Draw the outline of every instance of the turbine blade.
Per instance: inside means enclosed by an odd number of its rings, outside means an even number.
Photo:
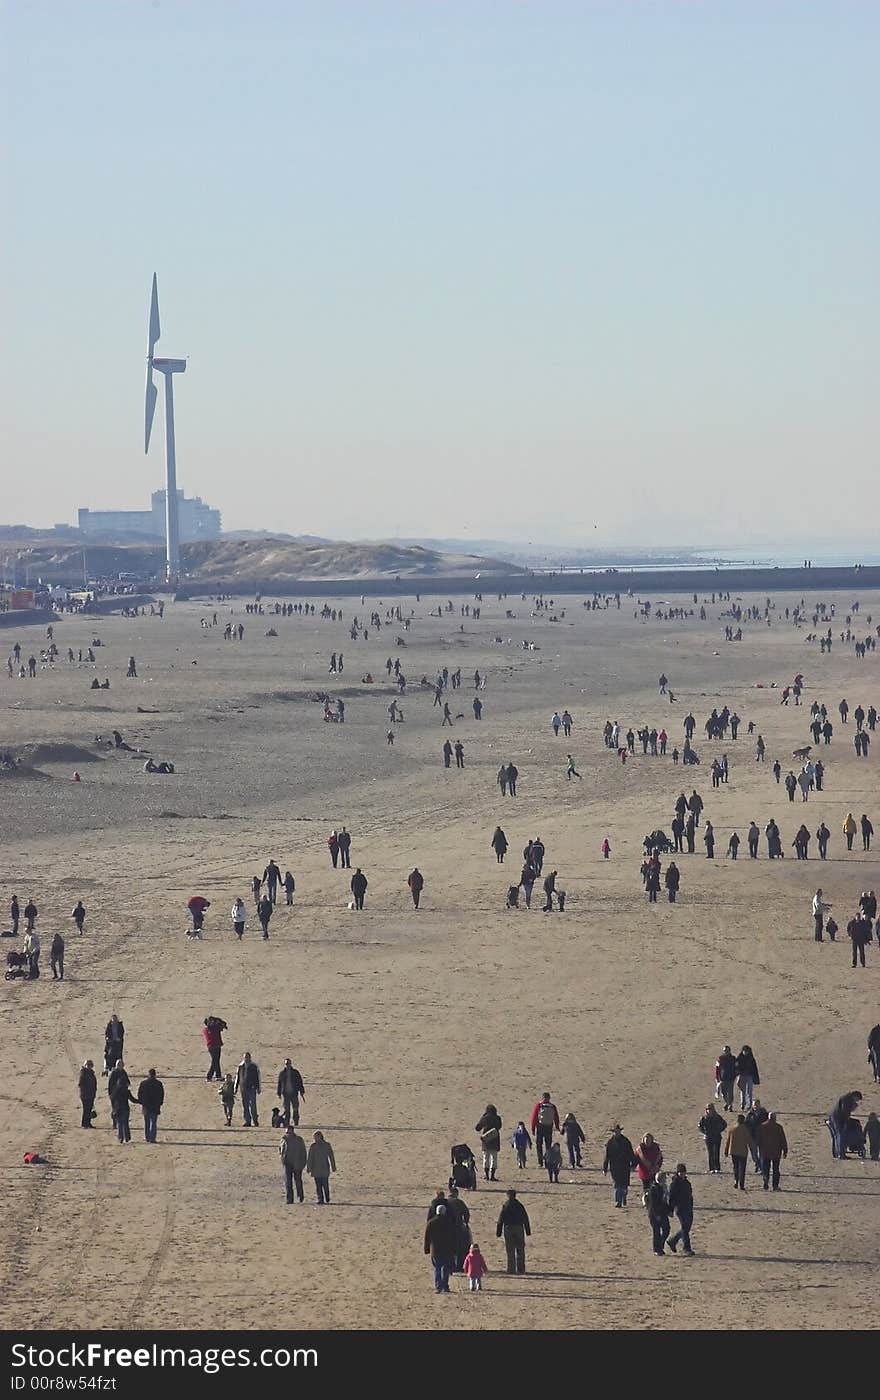
[[[152,366],[148,364],[146,387],[145,412],[145,453],[148,452],[154,415],[158,393],[153,377]]]
[[[149,329],[149,356],[152,357],[154,348],[161,335],[159,313],[157,283],[157,277],[154,272],[152,283]]]

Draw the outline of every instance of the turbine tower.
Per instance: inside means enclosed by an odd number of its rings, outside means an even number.
[[[145,410],[145,453],[148,452],[158,391],[153,379],[154,370],[164,374],[166,470],[166,580],[171,583],[176,582],[180,573],[178,500],[177,496],[173,393],[173,374],[185,372],[186,359],[155,358],[154,349],[160,337],[160,325],[156,273],[153,274],[148,339],[148,355]]]

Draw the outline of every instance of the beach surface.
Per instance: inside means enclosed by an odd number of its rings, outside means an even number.
[[[1,678],[2,746],[26,759],[17,773],[0,775],[3,928],[12,894],[36,900],[43,949],[39,982],[5,982],[0,1012],[0,1127],[6,1206],[0,1226],[1,1323],[39,1328],[590,1328],[875,1329],[880,1266],[880,1163],[832,1160],[825,1118],[839,1094],[860,1088],[863,1120],[880,1102],[866,1059],[866,1033],[880,1018],[880,957],[876,940],[855,972],[845,931],[862,889],[880,889],[876,852],[846,851],[840,825],[849,810],[878,822],[878,739],[866,761],[854,755],[852,709],[880,703],[880,657],[836,642],[827,656],[783,615],[799,598],[777,593],[771,622],[746,623],[742,643],[724,642],[725,603],[706,603],[707,620],[640,620],[632,597],[594,612],[571,594],[535,616],[531,599],[484,597],[480,620],[461,616],[462,596],[439,618],[437,597],[327,599],[315,590],[315,618],[245,615],[243,602],[168,604],[164,619],[66,616],[54,623],[60,661],[31,680]],[[791,1144],[779,1193],[764,1192],[750,1165],[746,1193],[734,1192],[731,1172],[709,1177],[697,1123],[713,1093],[713,1063],[723,1044],[751,1044],[761,1069],[760,1100],[777,1113]],[[473,1126],[491,1101],[503,1117],[500,1178],[467,1195],[472,1231],[492,1270],[476,1297],[455,1277],[450,1296],[436,1297],[422,1239],[429,1200],[447,1182],[452,1144],[480,1145]],[[695,1191],[694,1258],[656,1258],[636,1187],[621,1211],[600,1168],[609,1127],[618,1120],[633,1142],[652,1131],[670,1169],[687,1162]],[[101,1066],[104,1026],[114,1010],[122,1018],[133,1090],[153,1065],[167,1090],[154,1152],[133,1106],[131,1145],[117,1143],[100,1079],[95,1131],[82,1135],[76,1077],[85,1057]],[[337,1154],[331,1207],[285,1204],[278,1131],[269,1127],[277,1074],[288,1054],[304,1076],[303,1136],[321,1128]],[[679,904],[648,906],[639,874],[645,833],[670,826],[674,798],[697,785],[716,830],[716,859],[683,855]],[[586,1130],[584,1165],[551,1184],[533,1159],[519,1172],[509,1135],[544,1090]],[[249,1050],[263,1072],[260,1128],[226,1127],[201,1034],[208,1013],[226,1019],[224,1071]],[[822,792],[790,805],[770,766],[794,767],[817,698],[835,721]],[[623,765],[602,741],[604,721],[668,729],[670,753],[692,708],[700,768],[640,754]],[[567,897],[565,912],[504,908],[528,839],[540,836]],[[495,1219],[512,1184],[532,1218],[525,1277],[508,1277]],[[262,942],[249,885],[273,857],[297,879],[294,908],[279,907]],[[344,823],[370,885],[363,913],[350,910],[349,872],[332,869],[325,838]],[[747,860],[746,828],[774,816],[782,829],[785,861]],[[880,593],[833,593],[835,639],[856,596],[855,635],[880,619]],[[461,667],[451,734],[419,678]],[[828,861],[795,862],[791,842],[802,819],[813,833],[823,818],[832,834]],[[809,902],[820,884],[842,929],[837,944],[815,944]],[[738,741],[707,744],[701,726],[712,707],[727,704],[742,717]],[[413,619],[351,642],[350,618],[399,605]],[[390,747],[386,658],[399,657],[409,683]],[[210,899],[203,942],[186,939],[187,901],[195,893]],[[57,930],[66,938],[66,978],[53,983],[47,950]],[[518,797],[501,797],[495,774],[504,761],[519,767]],[[320,691],[345,699],[345,725],[323,723]],[[442,767],[445,736],[465,743],[465,770]],[[405,881],[415,864],[426,878],[421,910],[414,912]],[[244,941],[235,940],[229,911],[238,894],[249,908]],[[38,656],[44,626],[4,634]],[[708,764],[728,752],[730,783],[713,791]],[[802,671],[803,705],[780,705],[781,690]],[[573,736],[553,738],[551,714],[570,709]],[[95,668],[65,662],[98,635]],[[487,677],[480,723],[472,715],[475,669]],[[221,639],[230,608],[246,630],[241,644]],[[489,844],[500,822],[511,846],[501,867]],[[145,754],[175,763],[173,775],[144,774]],[[137,753],[99,747],[115,727]],[[69,917],[78,897],[88,910],[82,938]],[[767,741],[766,763],[757,764],[750,720]],[[744,841],[736,863],[724,857],[731,829]],[[345,655],[342,677],[327,675],[331,651]],[[344,612],[335,623],[317,615],[326,601]],[[23,1166],[28,1149],[44,1154],[49,1166]],[[691,595],[664,595],[664,604],[692,607]],[[657,693],[665,671],[678,703]],[[138,679],[124,679],[128,655],[136,655]],[[569,751],[583,780],[565,779]]]

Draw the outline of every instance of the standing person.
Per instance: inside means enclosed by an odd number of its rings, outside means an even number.
[[[464,1261],[471,1244],[471,1234],[469,1226],[470,1216],[470,1210],[464,1201],[460,1198],[458,1188],[453,1184],[449,1189],[449,1194],[446,1203],[447,1212],[452,1220],[455,1239],[455,1258],[453,1266],[453,1272],[462,1272]]]
[[[257,1098],[261,1091],[261,1081],[259,1067],[252,1059],[249,1052],[245,1052],[242,1061],[238,1064],[235,1082],[235,1089],[241,1099],[244,1121],[244,1126],[259,1126],[258,1117]]]
[[[507,784],[510,795],[515,798],[517,796],[516,789],[516,784],[519,776],[517,767],[512,763],[507,764]]]
[[[543,881],[543,888],[546,902],[543,908],[543,912],[552,912],[553,906],[553,896],[556,891],[556,885],[557,871],[553,869]],[[563,907],[560,900],[560,909]]]
[[[635,1150],[637,1176],[645,1190],[651,1185],[660,1169],[663,1161],[662,1150],[651,1133],[645,1133]]]
[[[219,1080],[223,1078],[220,1063],[220,1057],[223,1043],[222,1038],[222,1032],[228,1028],[227,1023],[220,1018],[213,1016],[208,1016],[204,1021],[204,1028],[203,1032],[207,1049],[210,1055],[210,1066],[205,1078],[209,1081],[213,1079]]]
[[[357,867],[354,874],[351,879],[350,886],[354,900],[354,906],[356,910],[363,910],[364,906],[364,899],[368,886],[368,882],[360,867]]]
[[[24,914],[26,922],[26,933],[31,933],[34,929],[38,914],[38,910],[32,898],[29,899],[24,909]]]
[[[483,1160],[484,1175],[486,1180],[495,1180],[498,1163],[498,1156],[500,1149],[500,1130],[502,1126],[502,1120],[494,1104],[488,1104],[484,1112],[475,1126],[475,1131],[480,1134]]]
[[[496,1237],[504,1239],[507,1257],[507,1274],[525,1274],[525,1241],[531,1234],[529,1217],[523,1205],[517,1198],[516,1189],[510,1188],[507,1192],[507,1200],[500,1211],[496,1227]]]
[[[737,1117],[736,1125],[728,1130],[725,1146],[725,1155],[732,1159],[735,1189],[745,1190],[746,1167],[750,1148],[750,1135],[744,1114],[740,1113]]]
[[[614,1124],[610,1139],[606,1142],[603,1166],[603,1175],[611,1174],[614,1187],[614,1208],[621,1208],[626,1206],[628,1190],[630,1185],[631,1172],[639,1164],[631,1142],[624,1134],[619,1124]]]
[[[812,901],[812,912],[814,920],[814,941],[823,942],[823,935],[825,914],[833,907],[830,903],[824,902],[822,897],[823,893],[821,886],[816,892]]]
[[[585,1144],[585,1134],[574,1114],[569,1112],[562,1121],[561,1130],[565,1137],[568,1151],[570,1166],[574,1168],[580,1168],[582,1164],[581,1144]]]
[[[758,1128],[758,1138],[763,1176],[763,1189],[768,1190],[772,1169],[772,1188],[775,1192],[780,1189],[780,1159],[788,1156],[788,1144],[784,1130],[778,1122],[775,1112],[771,1112],[768,1117]]]
[[[449,1277],[455,1262],[455,1226],[446,1204],[441,1203],[437,1205],[435,1214],[428,1220],[424,1238],[424,1253],[430,1255],[433,1266],[435,1293],[449,1293]],[[319,1204],[324,1204],[319,1195]]]
[[[746,1115],[746,1123],[750,1132],[750,1150],[755,1172],[761,1171],[762,1167],[759,1138],[759,1131],[763,1123],[767,1121],[769,1115],[759,1099],[755,1098],[751,1107]]]
[[[669,1188],[667,1199],[670,1216],[676,1214],[680,1229],[665,1241],[671,1252],[676,1253],[678,1242],[682,1242],[684,1256],[693,1257],[694,1252],[691,1246],[690,1233],[693,1223],[694,1210],[692,1186],[687,1176],[687,1169],[685,1163],[679,1163]]]
[[[78,1088],[82,1108],[81,1121],[81,1128],[91,1128],[97,1089],[97,1079],[94,1069],[93,1061],[89,1059],[85,1061],[79,1075]]]
[[[125,1033],[124,1026],[117,1014],[113,1013],[105,1029],[105,1042],[103,1075],[109,1075],[118,1062],[123,1059],[124,1037]]]
[[[601,845],[601,849],[604,859],[609,859],[611,852],[611,845],[608,837],[606,835]],[[678,849],[680,849],[679,845]]]
[[[53,980],[64,980],[64,955],[65,947],[64,940],[61,934],[57,932],[54,936],[50,949],[50,963],[53,975]]]
[[[552,1141],[554,1127],[558,1132],[560,1128],[560,1122],[557,1108],[553,1103],[549,1092],[545,1091],[540,1100],[533,1106],[530,1125],[535,1138],[538,1166],[543,1167],[544,1150]]]
[[[146,1079],[140,1083],[136,1100],[141,1104],[144,1121],[144,1131],[145,1141],[149,1143],[156,1143],[158,1118],[164,1102],[164,1087],[161,1081],[157,1077],[156,1068],[150,1068]]]
[[[740,1093],[742,1110],[751,1109],[753,1102],[753,1090],[760,1084],[760,1080],[756,1061],[750,1046],[744,1044],[736,1059],[737,1083]]]
[[[511,1144],[516,1152],[518,1169],[525,1169],[527,1152],[532,1148],[532,1139],[524,1122],[520,1120],[517,1124],[511,1139]]]
[[[758,826],[754,821],[751,820],[748,831],[747,836],[750,858],[757,859],[760,833]]]
[[[870,851],[871,838],[875,832],[872,824],[866,814],[862,814],[860,821],[860,825],[863,842],[863,851]]]
[[[330,1143],[325,1140],[322,1132],[316,1130],[307,1155],[307,1170],[315,1182],[318,1204],[330,1204],[329,1179],[331,1172],[335,1173],[337,1169],[334,1152]]]
[[[667,1173],[660,1171],[647,1188],[646,1193],[646,1206],[652,1230],[653,1248],[654,1255],[663,1256],[665,1243],[670,1231],[670,1212],[666,1192]]]
[[[728,856],[735,861],[738,856],[738,851],[740,843],[740,839],[735,829],[731,834],[728,845]]]
[[[281,878],[281,872],[279,867],[273,857],[265,868],[262,879],[267,889],[268,897],[273,907],[277,900],[277,888]]]
[[[252,878],[252,894],[255,906],[258,907],[260,901],[262,884],[261,877],[255,874]]]
[[[344,825],[339,832],[338,836],[338,840],[341,863],[343,868],[350,868],[350,858],[351,836]]]
[[[488,1266],[477,1244],[473,1243],[463,1262],[463,1271],[468,1279],[470,1292],[482,1291],[482,1278],[488,1271]]]
[[[424,886],[424,878],[417,867],[412,870],[408,877],[407,882],[412,898],[414,907],[417,911],[419,909],[421,893]]]
[[[847,924],[847,933],[851,940],[852,946],[852,967],[856,969],[858,961],[864,969],[865,965],[865,947],[871,936],[871,922],[862,916],[857,915]]]
[[[566,775],[569,782],[573,776],[579,779],[582,777],[576,769],[575,762],[571,754],[567,754],[567,768]]]
[[[17,895],[13,894],[10,906],[10,917],[12,928],[11,930],[13,938],[17,939],[20,919],[20,907]]]
[[[464,756],[464,746],[461,740],[457,740],[454,746],[454,750],[456,761],[456,767],[459,769],[464,769],[465,765]]]
[[[442,750],[445,768],[450,768],[453,754],[453,748],[451,742],[447,739],[444,743]]]
[[[869,1034],[867,1043],[868,1047],[868,1059],[872,1066],[874,1083],[880,1083],[880,1022],[872,1028]]]
[[[274,906],[272,901],[268,894],[261,898],[257,911],[258,915],[258,919],[262,929],[262,940],[268,940],[269,936],[269,924],[272,917]]]
[[[842,824],[842,829],[846,839],[847,846],[847,850],[851,851],[853,847],[853,842],[857,829],[857,825],[853,815],[850,811]]]
[[[820,859],[825,860],[827,855],[827,848],[831,833],[823,820],[817,830],[816,835]]]
[[[502,797],[507,794],[507,778],[508,770],[506,764],[502,764],[498,772],[496,780],[500,788]]]
[[[82,900],[78,900],[72,911],[71,916],[80,935],[84,930],[84,924],[86,916],[86,911],[84,906]]]
[[[707,820],[704,831],[703,840],[706,847],[706,856],[710,859],[714,859],[714,848],[715,844],[714,829],[711,822]]]
[[[333,829],[327,839],[327,844],[334,870],[338,865],[338,861],[340,846],[337,831]]]
[[[490,843],[496,854],[497,863],[503,863],[508,847],[508,842],[505,834],[503,830],[500,826],[496,826],[491,843]]]
[[[238,939],[241,940],[245,929],[246,917],[246,910],[244,904],[240,897],[235,900],[231,912],[231,917],[235,933]]]
[[[673,860],[667,868],[664,878],[664,882],[667,889],[668,899],[668,903],[675,903],[680,884],[680,871]]]
[[[295,889],[295,880],[293,875],[289,870],[284,873],[283,884],[287,908],[293,906],[293,900]]]
[[[704,1136],[708,1159],[708,1174],[721,1174],[720,1154],[722,1137],[727,1125],[727,1121],[717,1113],[713,1104],[709,1103],[706,1107],[706,1111],[699,1123],[699,1131]]]
[[[294,1203],[294,1184],[296,1189],[296,1200],[300,1203],[304,1201],[303,1174],[307,1164],[308,1156],[305,1142],[295,1131],[295,1127],[289,1126],[283,1136],[279,1148],[280,1156],[285,1178],[286,1196],[286,1204]]]
[[[292,1118],[293,1125],[299,1125],[299,1097],[305,1098],[304,1084],[299,1070],[293,1067],[291,1059],[287,1057],[284,1064],[279,1073],[277,1081],[277,1097],[282,1100],[284,1122],[289,1127]]]

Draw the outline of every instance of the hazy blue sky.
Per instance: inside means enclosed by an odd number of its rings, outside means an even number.
[[[2,391],[5,465],[0,519],[42,524],[74,519],[78,505],[142,508],[163,474],[162,405],[149,460],[143,457],[143,389],[149,280],[158,271],[165,353],[191,357],[176,394],[179,482],[223,510],[225,526],[348,536],[457,534],[600,544],[867,539],[874,535],[878,502],[878,81],[880,6],[867,0],[606,0],[348,0],[154,0],[6,0],[2,21],[4,259]]]

